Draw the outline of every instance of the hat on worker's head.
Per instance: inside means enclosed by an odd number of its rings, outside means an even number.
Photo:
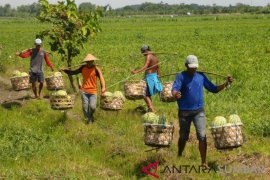
[[[185,61],[185,64],[190,68],[198,68],[199,67],[198,58],[194,55],[191,55],[187,56],[187,57]]]
[[[94,56],[91,54],[86,54],[88,55],[84,58],[83,62],[93,61],[98,60],[100,59],[98,59]]]
[[[145,51],[149,50],[150,52],[150,46],[146,45],[143,45],[141,48],[141,53],[145,53]]]
[[[42,40],[38,38],[36,39],[35,40],[35,45],[41,45],[42,44]]]

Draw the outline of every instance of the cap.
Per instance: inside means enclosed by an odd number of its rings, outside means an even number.
[[[188,67],[191,68],[198,68],[199,66],[198,62],[198,58],[194,55],[191,55],[187,56],[185,63],[185,65],[186,63]]]
[[[150,47],[147,45],[143,45],[141,48],[141,53],[143,53],[147,50],[150,50]]]
[[[42,44],[42,40],[38,38],[36,39],[35,40],[35,44],[37,45],[41,45]]]
[[[91,61],[100,60],[98,59],[94,56],[91,54],[86,54],[88,55],[84,58],[83,62]]]

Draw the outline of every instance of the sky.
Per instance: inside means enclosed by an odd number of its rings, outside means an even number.
[[[211,5],[213,4],[225,6],[234,5],[237,3],[243,3],[243,4],[264,6],[268,4],[270,4],[270,0],[222,0],[224,1],[218,0],[164,0],[161,2],[171,4],[178,4],[182,3],[189,4],[193,3],[201,5]],[[75,1],[78,5],[83,2],[90,2],[93,4],[104,6],[105,5],[110,4],[112,8],[116,8],[123,7],[127,5],[131,5],[145,3],[143,2],[159,3],[162,1],[160,0],[75,0]],[[18,6],[23,5],[31,4],[35,2],[38,2],[38,0],[0,0],[0,6],[4,6],[5,4],[9,4],[14,8]],[[49,0],[50,3],[55,3],[59,0]]]

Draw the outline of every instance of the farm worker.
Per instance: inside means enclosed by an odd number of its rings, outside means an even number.
[[[41,96],[41,92],[43,87],[44,79],[44,68],[43,59],[44,59],[48,67],[50,67],[52,71],[54,71],[52,62],[50,60],[47,52],[41,48],[42,42],[42,40],[40,39],[35,39],[35,48],[31,48],[26,50],[22,52],[16,52],[16,55],[22,58],[26,58],[31,57],[30,60],[30,67],[29,71],[30,77],[30,82],[32,85],[32,89],[34,93],[35,97],[33,98],[40,98]],[[40,82],[39,83],[39,88],[37,92],[36,81]]]
[[[199,150],[200,152],[202,165],[208,167],[206,163],[207,142],[206,139],[206,122],[204,110],[203,93],[203,88],[204,88],[213,93],[218,93],[231,83],[232,83],[233,79],[231,76],[228,76],[224,84],[220,85],[216,85],[211,82],[203,73],[195,72],[199,66],[197,57],[193,55],[188,55],[185,61],[186,70],[176,75],[176,78],[173,84],[172,89],[172,95],[177,99],[179,124],[180,126],[178,145],[178,156],[181,157],[187,140],[188,140],[189,136],[191,122],[193,122],[196,130],[197,138],[199,141]]]
[[[155,112],[155,110],[152,103],[151,96],[161,92],[163,89],[163,87],[161,83],[158,78],[160,76],[160,72],[159,59],[152,53],[151,52],[150,47],[147,45],[143,45],[141,48],[141,52],[145,57],[145,61],[144,66],[139,69],[135,70],[131,70],[132,74],[140,73],[141,71],[145,71],[145,78],[147,86],[146,89],[144,99],[148,107],[148,111],[153,112]]]
[[[60,71],[64,71],[66,73],[70,75],[75,75],[81,73],[83,78],[82,86],[80,87],[80,91],[82,102],[82,107],[84,116],[87,124],[93,123],[94,119],[94,113],[96,108],[97,98],[98,87],[97,82],[97,78],[99,78],[101,86],[101,96],[103,96],[106,90],[104,77],[100,68],[94,64],[94,61],[98,60],[96,57],[91,54],[89,54],[84,58],[83,62],[87,63],[74,71],[66,69],[60,69]]]

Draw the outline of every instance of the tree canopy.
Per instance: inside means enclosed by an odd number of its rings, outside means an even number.
[[[72,59],[79,54],[81,49],[84,48],[84,44],[89,40],[90,36],[92,36],[102,30],[99,24],[99,20],[102,15],[102,11],[97,8],[92,10],[88,12],[83,12],[79,11],[76,4],[74,0],[68,0],[60,2],[60,1],[56,4],[51,4],[46,0],[38,0],[41,5],[41,9],[40,14],[36,17],[42,22],[46,22],[52,24],[52,27],[41,32],[36,36],[41,38],[45,37],[49,37],[49,43],[52,51],[54,51],[61,55],[63,61],[67,61],[68,67],[71,67],[72,63]],[[73,88],[75,89],[75,87],[72,83]]]

